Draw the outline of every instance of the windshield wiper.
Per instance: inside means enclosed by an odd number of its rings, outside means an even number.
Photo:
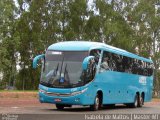
[[[61,65],[60,74],[60,78],[61,78],[62,69],[64,60],[64,56],[63,54],[62,64]],[[60,80],[59,81],[59,86],[60,84]]]
[[[53,72],[53,76],[56,76],[57,74],[57,73],[59,66],[59,62],[56,67],[56,70]]]
[[[64,77],[66,81],[67,79],[67,81],[70,86],[70,79],[68,73],[67,66],[67,62],[65,66]]]
[[[52,76],[48,79],[48,83],[51,84],[53,83],[51,82],[53,82],[55,77],[57,74],[57,73],[59,66],[59,62],[56,67],[56,68],[51,75]]]

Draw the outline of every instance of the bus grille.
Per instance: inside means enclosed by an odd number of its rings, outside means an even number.
[[[49,92],[44,93],[49,96],[63,96],[64,97],[71,96],[71,93],[57,93]]]

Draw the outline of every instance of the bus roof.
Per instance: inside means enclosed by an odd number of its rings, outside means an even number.
[[[145,57],[141,57],[135,54],[129,52],[125,50],[118,48],[102,43],[98,42],[82,41],[64,41],[66,42],[61,42],[53,44],[48,47],[48,50],[66,51],[88,51],[95,48],[100,48],[100,49],[108,51],[114,53],[119,54],[125,56],[126,56],[137,59],[148,62],[153,63],[152,60],[144,58]]]

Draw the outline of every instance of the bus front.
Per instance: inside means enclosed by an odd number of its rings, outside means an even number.
[[[82,63],[87,56],[88,56],[88,52],[86,51],[58,51],[48,50],[44,56],[43,57],[43,62],[42,66],[40,82],[39,87],[39,99],[41,103],[51,103],[56,104],[57,109],[62,109],[65,107],[69,107],[72,105],[85,105],[94,104],[91,102],[94,102],[91,97],[87,96],[87,95],[91,93],[93,91],[88,90],[89,84],[86,84],[90,81],[87,81],[84,77],[82,67]]]

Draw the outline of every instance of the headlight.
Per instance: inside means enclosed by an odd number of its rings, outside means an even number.
[[[45,93],[47,91],[40,89],[39,90],[40,93]]]
[[[80,91],[72,92],[71,95],[76,95],[84,93],[86,91],[87,91],[88,88],[86,88]]]

